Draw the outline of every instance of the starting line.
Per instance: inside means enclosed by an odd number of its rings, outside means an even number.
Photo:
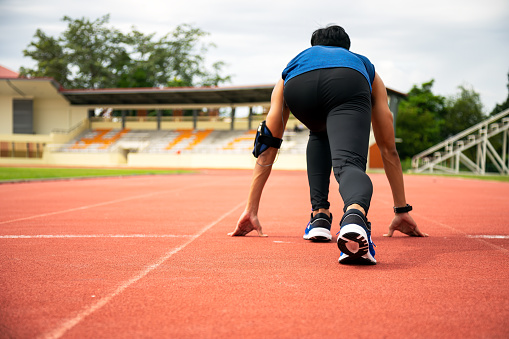
[[[162,234],[110,234],[112,235],[104,234],[94,234],[92,235],[0,235],[0,239],[47,239],[70,238],[190,238],[194,235],[184,235]]]
[[[471,238],[484,239],[509,239],[509,235],[468,235],[467,237]]]
[[[81,235],[0,235],[0,239],[51,239],[74,238],[190,238],[194,235],[185,235],[163,234],[96,234],[88,235],[85,234]],[[509,239],[509,235],[467,235],[468,238],[481,239]],[[286,242],[280,241],[273,241],[276,243],[284,243]]]

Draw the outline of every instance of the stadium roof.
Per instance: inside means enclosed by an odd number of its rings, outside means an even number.
[[[134,105],[181,105],[204,106],[212,104],[219,105],[261,104],[270,102],[270,98],[274,85],[260,85],[258,86],[228,87],[200,87],[178,88],[128,88],[85,90],[60,90],[61,94],[67,98],[74,105],[91,105],[106,106],[111,105],[115,106]]]

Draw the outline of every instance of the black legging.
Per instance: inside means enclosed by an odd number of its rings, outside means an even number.
[[[311,200],[313,210],[331,207],[328,198],[331,168],[333,168],[335,177],[339,184],[339,190],[344,202],[344,210],[350,205],[356,203],[363,207],[367,213],[369,208],[373,190],[371,181],[365,172],[368,152],[371,118],[371,96],[369,84],[362,74],[352,69],[346,68],[331,68],[310,71],[290,79],[284,86],[284,98],[293,115],[311,130],[307,147],[307,169]]]

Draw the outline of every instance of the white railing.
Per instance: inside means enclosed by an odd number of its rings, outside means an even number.
[[[485,174],[487,161],[489,159],[500,174],[509,174],[508,153],[509,115],[509,109],[508,109],[473,126],[416,155],[412,159],[412,167],[415,172],[434,172],[459,173],[461,163],[468,170],[477,174]],[[490,139],[501,134],[502,136],[502,144],[499,150],[496,149]],[[465,154],[465,150],[474,149],[475,146],[475,159],[473,160]]]

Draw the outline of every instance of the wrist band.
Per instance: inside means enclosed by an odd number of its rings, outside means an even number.
[[[413,209],[411,205],[407,204],[403,207],[394,207],[394,213],[398,214],[399,213],[406,213],[412,210]]]

